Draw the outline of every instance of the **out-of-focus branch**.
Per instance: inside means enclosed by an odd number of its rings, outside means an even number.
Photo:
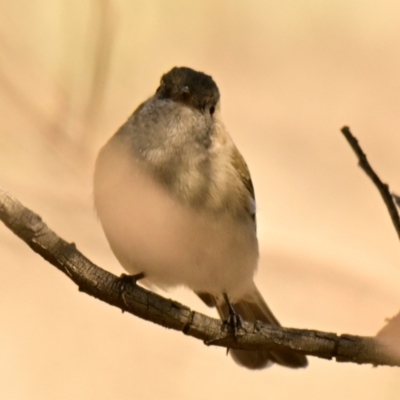
[[[348,126],[346,126],[341,129],[341,131],[355,153],[359,161],[359,165],[373,182],[380,193],[385,204],[387,208],[393,224],[400,240],[400,219],[398,211],[395,204],[395,200],[390,192],[388,185],[382,182],[382,181],[373,169],[369,163],[366,155],[363,151],[359,144],[357,139],[353,136]]]
[[[90,76],[91,81],[88,98],[83,115],[83,122],[85,129],[81,137],[81,143],[83,147],[90,146],[97,127],[102,110],[106,88],[110,77],[110,63],[111,63],[117,25],[117,20],[115,6],[115,2],[108,0],[98,0],[92,3],[91,17],[88,26],[88,44],[93,50],[92,59],[89,61],[92,68]]]
[[[400,366],[400,354],[394,353],[391,347],[372,338],[348,335],[340,335],[312,330],[273,327],[259,322],[252,324],[243,321],[243,328],[235,338],[223,322],[191,310],[187,307],[174,301],[166,299],[139,286],[132,285],[95,265],[77,250],[76,246],[61,239],[44,223],[38,215],[26,208],[13,197],[0,187],[0,218],[6,226],[31,247],[35,251],[65,274],[78,285],[79,290],[136,316],[201,340],[207,344],[231,348],[250,349],[265,347],[271,349],[291,349],[308,355],[345,362],[364,364]]]

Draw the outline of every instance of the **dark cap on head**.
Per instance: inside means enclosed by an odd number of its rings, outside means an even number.
[[[174,67],[172,70],[162,76],[159,88],[158,88],[156,93],[159,98],[164,98],[174,100],[203,111],[210,111],[211,115],[214,112],[215,106],[220,97],[218,88],[211,76],[205,74],[186,67]]]

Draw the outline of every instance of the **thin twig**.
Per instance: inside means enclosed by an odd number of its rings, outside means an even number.
[[[346,126],[340,129],[358,158],[359,162],[359,165],[373,182],[380,193],[385,204],[387,208],[393,224],[399,238],[400,240],[400,219],[399,214],[392,195],[387,184],[383,183],[379,177],[368,162],[367,157],[360,146],[357,139],[353,136],[348,126]]]

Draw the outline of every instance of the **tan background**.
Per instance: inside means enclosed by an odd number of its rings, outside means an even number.
[[[383,0],[378,2],[332,0],[232,1],[46,1],[3,0],[0,5],[0,183],[41,216],[49,225],[101,266],[118,274],[122,272],[107,245],[92,209],[91,180],[94,158],[99,147],[121,125],[136,106],[156,89],[160,75],[176,65],[186,65],[213,75],[221,90],[224,121],[248,162],[256,189],[261,259],[257,283],[284,325],[372,336],[384,325],[384,320],[398,312],[400,301],[400,246],[378,193],[357,166],[355,158],[338,129],[349,123],[382,178],[400,193],[400,1]],[[5,228],[0,225],[0,399],[8,399],[320,399],[399,399],[400,370],[343,364],[312,358],[308,370],[293,371],[275,366],[257,373],[238,368],[222,349],[209,348],[192,339],[138,319],[81,294],[69,280],[29,250]],[[166,294],[196,309],[213,315],[190,293],[182,289]]]

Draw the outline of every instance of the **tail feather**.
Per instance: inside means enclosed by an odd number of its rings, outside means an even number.
[[[265,349],[257,350],[248,350],[230,349],[230,353],[235,362],[242,366],[252,369],[261,369],[267,367],[273,363],[276,363],[289,368],[299,368],[306,367],[308,363],[305,356],[291,350],[269,350]],[[234,310],[246,321],[251,322],[259,321],[270,324],[273,326],[280,326],[278,321],[269,308],[255,285],[253,289],[243,298],[233,303]],[[214,298],[214,303],[217,309],[221,319],[226,320],[229,316],[229,312],[225,302],[221,302]],[[208,300],[207,305],[211,304]]]

